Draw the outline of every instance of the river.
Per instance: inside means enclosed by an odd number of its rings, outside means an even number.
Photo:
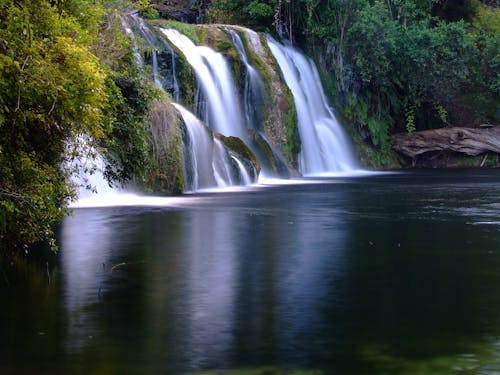
[[[53,266],[15,272],[4,264],[0,278],[0,374],[198,374],[498,374],[500,370],[500,170],[463,170],[459,171],[423,171],[365,176],[300,180],[293,184],[268,184],[235,191],[195,194],[156,201],[142,206],[79,208],[61,224],[58,234],[60,249]]]

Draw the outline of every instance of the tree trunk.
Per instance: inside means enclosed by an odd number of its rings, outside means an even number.
[[[437,151],[452,151],[474,156],[489,152],[500,154],[500,126],[489,128],[449,128],[437,129],[415,132],[411,134],[405,133],[394,134],[391,138],[394,144],[393,149],[402,154],[413,159],[417,156],[428,152]]]

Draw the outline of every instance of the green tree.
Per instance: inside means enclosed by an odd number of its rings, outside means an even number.
[[[478,123],[498,123],[500,116],[500,57],[498,53],[500,46],[500,41],[498,37],[500,34],[500,12],[497,8],[486,6],[480,6],[469,28],[469,32],[472,39],[473,47],[469,62],[470,74],[470,78],[463,90],[462,103],[469,111],[474,113],[474,117],[472,120]]]
[[[102,138],[105,133],[103,110],[107,102],[106,75],[105,70],[88,45],[90,39],[77,19],[66,14],[66,8],[57,8],[43,0],[19,1],[3,0],[0,6],[0,206],[0,233],[2,248],[20,247],[52,236],[52,227],[64,214],[63,205],[71,195],[71,188],[67,186],[68,171],[64,169],[66,143],[79,134],[85,133],[96,139]],[[67,1],[68,7],[74,3]]]
[[[244,25],[258,29],[262,29],[266,30],[272,24],[277,0],[253,0],[249,1],[237,0],[215,0],[210,3],[207,14],[210,22],[219,23],[227,23]]]
[[[106,9],[104,0],[92,2],[81,0],[49,1],[42,0],[0,0],[0,251],[14,251],[40,241],[53,240],[53,227],[66,213],[67,202],[75,197],[75,187],[70,183],[71,174],[79,172],[71,168],[71,159],[87,156],[91,159],[96,148],[102,150],[108,157],[110,178],[125,181],[144,171],[146,163],[146,124],[148,103],[154,95],[136,67],[130,45],[122,34],[121,23],[114,10]],[[92,143],[86,148],[71,147],[83,136]]]
[[[345,114],[348,119],[367,130],[373,143],[383,148],[388,146],[388,135],[392,128],[399,130],[409,129],[416,130],[447,123],[449,119],[448,112],[453,106],[469,75],[468,62],[472,44],[463,22],[446,23],[433,18],[432,11],[438,2],[431,0],[410,1],[406,0],[347,0],[306,0],[307,15],[306,30],[319,44],[327,46],[322,53],[322,57],[336,77],[338,91],[344,98]]]

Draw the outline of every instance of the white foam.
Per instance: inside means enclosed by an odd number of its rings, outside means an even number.
[[[87,208],[110,207],[136,206],[139,207],[176,207],[185,205],[188,203],[193,204],[200,200],[196,197],[191,197],[187,196],[175,197],[142,196],[140,195],[123,193],[123,194],[119,193],[115,194],[98,196],[98,195],[88,198],[83,198],[71,203],[68,207],[73,208]]]

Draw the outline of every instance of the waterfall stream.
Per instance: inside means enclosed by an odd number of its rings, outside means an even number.
[[[174,104],[184,121],[187,130],[188,140],[185,149],[185,158],[186,162],[185,170],[187,190],[192,191],[215,187],[224,187],[243,184],[248,185],[253,183],[249,173],[241,160],[223,145],[221,141],[213,136],[209,129],[192,113],[182,106],[178,104]]]
[[[241,77],[234,77],[226,56],[208,46],[196,45],[186,36],[176,30],[160,28],[156,30],[136,15],[132,15],[123,20],[123,27],[131,38],[137,62],[141,67],[149,66],[151,80],[161,89],[170,92],[176,102],[180,102],[180,83],[177,74],[174,47],[180,51],[195,73],[198,88],[191,111],[178,104],[174,105],[185,123],[185,132],[183,150],[186,191],[194,191],[210,188],[237,185],[248,185],[255,182],[257,173],[239,155],[227,148],[215,133],[239,138],[252,150],[261,164],[262,172],[266,177],[287,176],[290,171],[279,150],[277,142],[285,142],[284,136],[270,138],[264,129],[266,106],[273,94],[265,83],[260,72],[253,64],[256,58],[262,60],[259,64],[270,66],[266,53],[276,59],[284,81],[292,93],[297,114],[301,145],[299,157],[299,172],[306,176],[350,172],[358,169],[358,164],[349,139],[336,119],[327,101],[317,69],[312,61],[299,51],[267,37],[267,45],[259,40],[259,35],[251,30],[228,26],[222,28],[229,42],[233,44],[239,58]],[[101,176],[101,181],[93,182],[109,195],[112,191],[99,173],[92,177],[94,181]],[[251,60],[246,47],[254,52]],[[141,55],[139,45],[148,52]],[[241,84],[241,89],[236,84],[237,78]],[[246,38],[247,45],[243,42],[242,37]],[[89,192],[82,192],[85,197]]]
[[[226,30],[229,34],[232,41],[245,68],[245,80],[243,90],[243,106],[247,128],[253,128],[257,130],[261,130],[263,121],[263,100],[265,96],[265,92],[264,83],[258,71],[253,67],[248,58],[243,42],[237,32],[231,29]]]
[[[203,90],[203,96],[207,101],[207,105],[208,117],[203,120],[211,129],[226,136],[235,136],[245,140],[247,134],[241,115],[235,83],[227,62],[223,55],[206,46],[197,46],[187,37],[176,30],[172,29],[161,29],[161,31],[168,39],[173,44],[182,52],[195,71],[199,82]]]
[[[124,29],[131,39],[135,57],[139,66],[143,67],[150,64],[151,72],[151,78],[155,85],[164,90],[170,91],[174,99],[178,102],[179,98],[180,85],[177,78],[175,54],[171,46],[141,18],[134,13],[122,21]],[[137,40],[139,37],[141,46],[147,51],[144,56],[140,53],[139,44]]]
[[[305,175],[310,175],[352,171],[358,169],[357,163],[349,139],[338,122],[327,102],[318,72],[313,61],[292,47],[284,46],[268,36],[268,46],[275,57],[282,72],[283,76],[293,95],[298,117],[298,123],[302,144],[302,151],[300,156],[299,169]]]

